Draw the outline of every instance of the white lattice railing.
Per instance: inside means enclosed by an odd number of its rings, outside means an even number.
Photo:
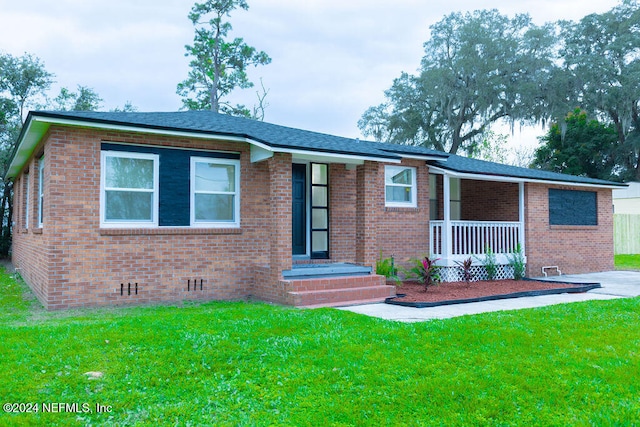
[[[435,256],[442,257],[452,256],[456,257],[461,256],[481,255],[485,253],[486,247],[490,247],[495,254],[500,255],[510,254],[516,251],[518,243],[522,243],[522,228],[520,222],[483,222],[461,221],[450,221],[450,231],[445,235],[444,221],[430,221],[430,253]],[[450,254],[445,246],[449,240]]]

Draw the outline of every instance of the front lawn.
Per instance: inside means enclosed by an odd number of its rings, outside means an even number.
[[[615,261],[615,266],[616,270],[635,270],[640,271],[640,254],[631,255],[623,254],[615,255],[614,259]]]
[[[558,305],[539,309],[487,314],[413,324],[395,323],[332,309],[304,310],[253,303],[213,303],[178,306],[105,309],[47,313],[22,298],[24,287],[1,273],[0,360],[0,400],[4,403],[37,403],[40,413],[0,414],[0,425],[148,425],[297,425],[634,425],[640,421],[640,298]],[[42,413],[42,403],[47,403],[46,409],[77,410],[81,413]],[[102,372],[102,378],[89,379],[87,372]]]

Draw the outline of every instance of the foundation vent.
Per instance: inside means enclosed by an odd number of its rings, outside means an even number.
[[[187,290],[188,292],[197,291],[201,291],[203,290],[203,286],[204,280],[202,279],[188,279],[187,284]]]
[[[128,296],[133,295],[138,295],[138,289],[139,287],[137,282],[133,283],[133,284],[129,282],[127,284],[121,283],[120,290],[120,294],[121,296],[128,295]]]

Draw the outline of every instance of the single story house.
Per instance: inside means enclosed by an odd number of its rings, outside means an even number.
[[[618,183],[501,165],[417,147],[375,143],[333,136],[204,111],[153,113],[103,112],[37,112],[30,111],[12,157],[6,178],[14,181],[13,263],[47,309],[201,299],[224,300],[251,298],[299,306],[327,305],[383,299],[396,291],[372,270],[379,256],[393,256],[398,264],[429,254],[439,257],[446,281],[458,279],[455,261],[482,255],[488,246],[498,255],[502,278],[511,274],[505,257],[520,245],[525,252],[529,276],[540,276],[545,266],[558,266],[564,274],[601,271],[613,269],[612,189],[621,187]]]

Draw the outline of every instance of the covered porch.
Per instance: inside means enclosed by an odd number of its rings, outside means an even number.
[[[505,177],[489,177],[480,175],[462,174],[431,167],[430,181],[430,203],[429,252],[433,258],[439,258],[442,281],[457,281],[462,279],[458,263],[472,257],[473,264],[472,272],[477,280],[487,279],[486,272],[483,266],[487,248],[494,253],[498,267],[496,279],[513,278],[513,270],[510,265],[509,256],[521,248],[526,260],[525,244],[524,191],[524,182]]]

